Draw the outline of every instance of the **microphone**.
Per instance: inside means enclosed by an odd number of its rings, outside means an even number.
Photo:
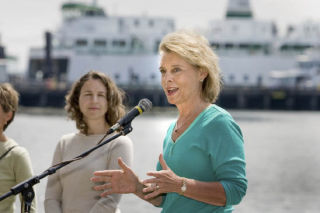
[[[152,102],[148,99],[145,98],[145,99],[140,100],[137,106],[136,106],[132,109],[121,119],[108,130],[107,134],[110,134],[116,131],[130,123],[135,117],[141,114],[146,111],[149,111],[152,107]]]

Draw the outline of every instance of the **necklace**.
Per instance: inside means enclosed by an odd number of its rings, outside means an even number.
[[[175,141],[188,127],[194,120],[204,109],[210,105],[211,104],[206,103],[205,104],[199,107],[191,112],[190,115],[185,116],[185,119],[182,119],[179,115],[179,117],[176,122],[173,132],[172,139]]]
[[[174,130],[175,133],[180,133],[184,131],[188,125],[192,123],[192,122],[198,114],[197,110],[196,112],[195,112],[188,116],[183,120],[181,119],[183,121],[180,121],[180,126],[179,123],[179,119],[177,120]]]

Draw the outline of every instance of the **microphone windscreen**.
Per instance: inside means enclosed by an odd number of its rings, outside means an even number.
[[[150,111],[152,107],[152,103],[149,99],[145,98],[141,100],[140,100],[138,104],[138,106],[140,106],[144,112],[149,111]]]

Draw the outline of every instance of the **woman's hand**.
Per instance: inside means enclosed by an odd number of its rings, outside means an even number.
[[[148,193],[144,198],[148,200],[156,197],[163,193],[171,192],[175,192],[179,193],[181,189],[182,183],[182,178],[178,176],[169,168],[164,159],[162,154],[160,154],[159,159],[159,161],[161,165],[163,170],[160,171],[150,172],[147,173],[148,176],[153,176],[154,178],[147,179],[143,181],[143,184],[148,187],[143,189],[143,193]]]
[[[96,186],[93,188],[98,191],[105,190],[107,190],[100,194],[101,197],[107,196],[114,193],[121,194],[132,193],[136,193],[138,185],[140,184],[139,179],[135,173],[123,162],[121,158],[119,158],[118,161],[119,167],[120,165],[121,170],[106,170],[93,172],[95,176],[91,178],[91,181],[96,182],[105,182],[105,184]]]

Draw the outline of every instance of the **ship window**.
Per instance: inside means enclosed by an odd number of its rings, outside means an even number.
[[[219,43],[211,42],[210,44],[212,48],[217,49],[219,49]]]
[[[105,40],[95,40],[94,42],[94,46],[101,47],[106,47],[107,45],[107,41]]]
[[[236,77],[232,74],[229,75],[229,80],[230,82],[234,82],[235,78]]]
[[[270,49],[266,44],[265,46],[264,44],[263,49],[264,54],[268,55],[270,53]]]
[[[83,39],[79,39],[77,40],[76,41],[76,46],[87,46],[88,43],[87,40]]]
[[[140,24],[140,23],[138,19],[137,18],[134,22],[134,24],[137,28]]]
[[[89,10],[85,12],[85,15],[88,16],[95,16],[95,12],[93,10]]]
[[[248,49],[249,48],[249,44],[243,44],[245,43],[239,45],[240,50],[241,49]]]
[[[124,47],[126,44],[127,43],[123,40],[114,40],[112,43],[113,46],[116,47]]]
[[[152,27],[154,26],[154,20],[149,20],[149,26]]]
[[[251,46],[253,50],[258,50],[262,49],[262,45],[258,44],[254,44]]]
[[[243,79],[246,83],[247,82],[249,81],[249,77],[246,73],[243,77]]]
[[[121,77],[119,73],[116,73],[114,76],[115,80],[118,81],[119,81]]]
[[[292,47],[296,50],[301,51],[311,47],[311,45],[295,45]]]
[[[287,51],[291,50],[296,51],[302,51],[304,50],[313,47],[310,45],[305,45],[301,44],[291,45],[286,44],[282,45],[280,49],[283,51]]]
[[[289,46],[285,44],[286,45],[283,45],[280,47],[281,51],[285,51],[289,49]]]
[[[227,49],[231,49],[235,46],[231,43],[227,43],[226,45],[225,43],[225,48]]]

